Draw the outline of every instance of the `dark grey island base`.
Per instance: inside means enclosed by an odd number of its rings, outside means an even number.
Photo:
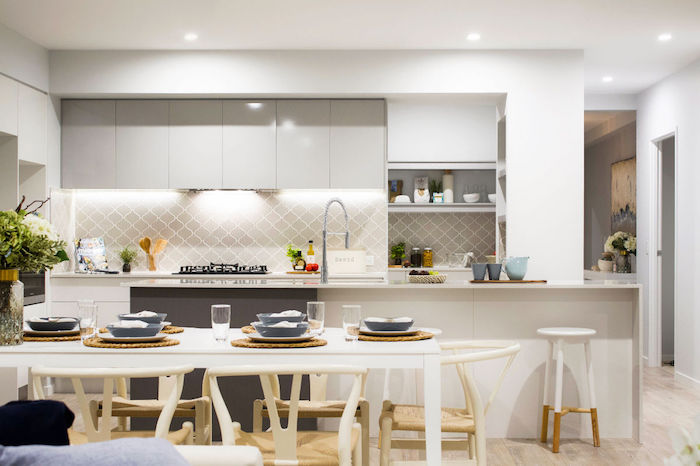
[[[145,310],[168,314],[167,320],[178,326],[202,328],[211,328],[210,306],[214,304],[231,304],[231,327],[242,327],[256,320],[256,314],[294,309],[305,312],[307,302],[316,300],[317,290],[311,288],[293,289],[171,288],[141,288],[131,287],[130,292],[130,312],[134,313]],[[258,377],[232,377],[220,380],[220,386],[233,420],[240,422],[244,431],[252,431],[252,417],[253,401],[263,397]],[[157,399],[157,380],[132,379],[131,384],[131,398],[136,399]],[[204,367],[186,376],[182,395],[183,399],[200,397]],[[132,429],[155,429],[155,420],[133,418]],[[316,428],[316,422],[312,419],[300,419],[298,428],[308,430]],[[282,396],[288,396],[292,378],[281,378]],[[219,422],[214,422],[214,440],[220,440]],[[172,429],[178,429],[186,419],[178,418],[173,421]],[[308,397],[308,382],[304,381],[302,388],[302,397]]]

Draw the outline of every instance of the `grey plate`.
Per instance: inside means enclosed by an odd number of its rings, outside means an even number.
[[[294,337],[264,337],[257,333],[254,333],[246,335],[249,339],[256,342],[279,343],[288,343],[303,342],[312,340],[316,336],[308,334]]]
[[[27,320],[26,323],[32,331],[70,331],[74,329],[78,326],[78,319],[73,317],[54,317],[54,319],[72,319],[68,322],[58,322],[47,320],[50,318],[41,318],[41,321],[33,321]]]
[[[406,331],[412,327],[414,323],[414,319],[406,322],[381,321],[371,321],[363,320],[365,327],[372,331]]]
[[[163,340],[168,336],[165,334],[158,334],[158,335],[147,337],[115,337],[111,335],[100,335],[100,338],[106,342],[117,343],[138,343],[157,342]]]
[[[134,328],[114,327],[110,325],[106,326],[106,328],[112,336],[117,337],[152,337],[159,333],[162,330],[163,326],[160,322],[156,324],[150,324],[146,327],[140,328]]]
[[[417,334],[421,330],[414,327],[404,331],[372,331],[365,327],[360,327],[360,333],[364,335],[375,336],[409,336]]]
[[[118,316],[120,320],[141,320],[148,323],[160,323],[166,319],[168,313],[157,313],[157,317],[142,317],[140,318],[136,317],[132,314],[121,314]]]
[[[301,322],[306,318],[306,314],[302,313],[300,316],[274,317],[271,315],[274,313],[262,313],[257,315],[257,317],[263,324],[268,325],[273,324],[284,321],[293,322]]]
[[[308,322],[297,322],[297,327],[272,327],[265,325],[260,322],[252,322],[253,326],[259,335],[266,337],[297,337],[307,332],[309,326]]]
[[[26,328],[24,330],[24,334],[28,336],[50,337],[53,336],[72,336],[77,335],[80,333],[79,329],[68,330],[62,331],[36,331]]]

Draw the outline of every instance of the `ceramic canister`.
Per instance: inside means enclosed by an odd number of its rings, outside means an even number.
[[[443,203],[454,203],[454,177],[451,173],[447,173],[442,176],[443,190]]]
[[[529,257],[509,257],[504,261],[505,265],[505,269],[506,273],[511,280],[523,280],[527,272],[527,266]]]

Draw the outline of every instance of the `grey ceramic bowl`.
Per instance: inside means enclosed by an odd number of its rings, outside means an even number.
[[[147,323],[152,324],[159,324],[166,319],[167,315],[166,313],[157,313],[157,316],[153,317],[137,317],[132,314],[119,314],[119,320],[140,320]]]
[[[364,323],[367,328],[372,331],[405,331],[409,329],[414,324],[414,320],[403,322],[395,322],[390,319],[386,319],[385,321],[372,321],[364,320]]]
[[[48,318],[41,318],[41,321],[33,321],[27,320],[26,323],[33,331],[64,331],[73,330],[78,324],[78,319],[73,317],[52,317]],[[70,321],[62,322],[56,322],[49,319],[70,319]]]
[[[302,322],[306,318],[306,314],[301,314],[298,316],[273,316],[272,313],[262,313],[257,315],[257,317],[260,322],[265,325],[268,325],[284,321],[293,322]]]
[[[308,322],[297,322],[297,328],[287,327],[271,327],[261,322],[253,322],[253,326],[260,335],[264,337],[297,337],[303,335],[307,331],[309,326]]]
[[[143,328],[129,328],[115,327],[109,324],[106,328],[113,336],[118,338],[123,337],[149,337],[154,336],[162,330],[163,326],[160,322],[159,324],[148,324],[148,326]]]

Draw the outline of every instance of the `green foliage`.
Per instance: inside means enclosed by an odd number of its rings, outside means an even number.
[[[429,190],[431,194],[436,192],[441,193],[439,192],[443,192],[443,186],[442,181],[433,179],[429,181]]]
[[[69,259],[64,250],[66,244],[58,239],[50,239],[47,235],[33,233],[31,228],[23,221],[26,213],[20,209],[20,212],[10,211],[0,211],[0,269],[18,269],[24,271],[38,271],[48,269],[61,262]]]
[[[290,260],[290,262],[295,263],[295,258],[300,255],[301,255],[301,249],[295,248],[292,244],[288,244],[287,246],[286,255]]]
[[[123,263],[126,264],[130,264],[135,261],[135,260],[137,256],[137,251],[127,246],[119,252],[119,256]]]
[[[405,242],[399,242],[392,246],[391,247],[390,252],[390,257],[395,260],[398,259],[403,259],[406,257],[405,250],[405,246],[406,246]]]

